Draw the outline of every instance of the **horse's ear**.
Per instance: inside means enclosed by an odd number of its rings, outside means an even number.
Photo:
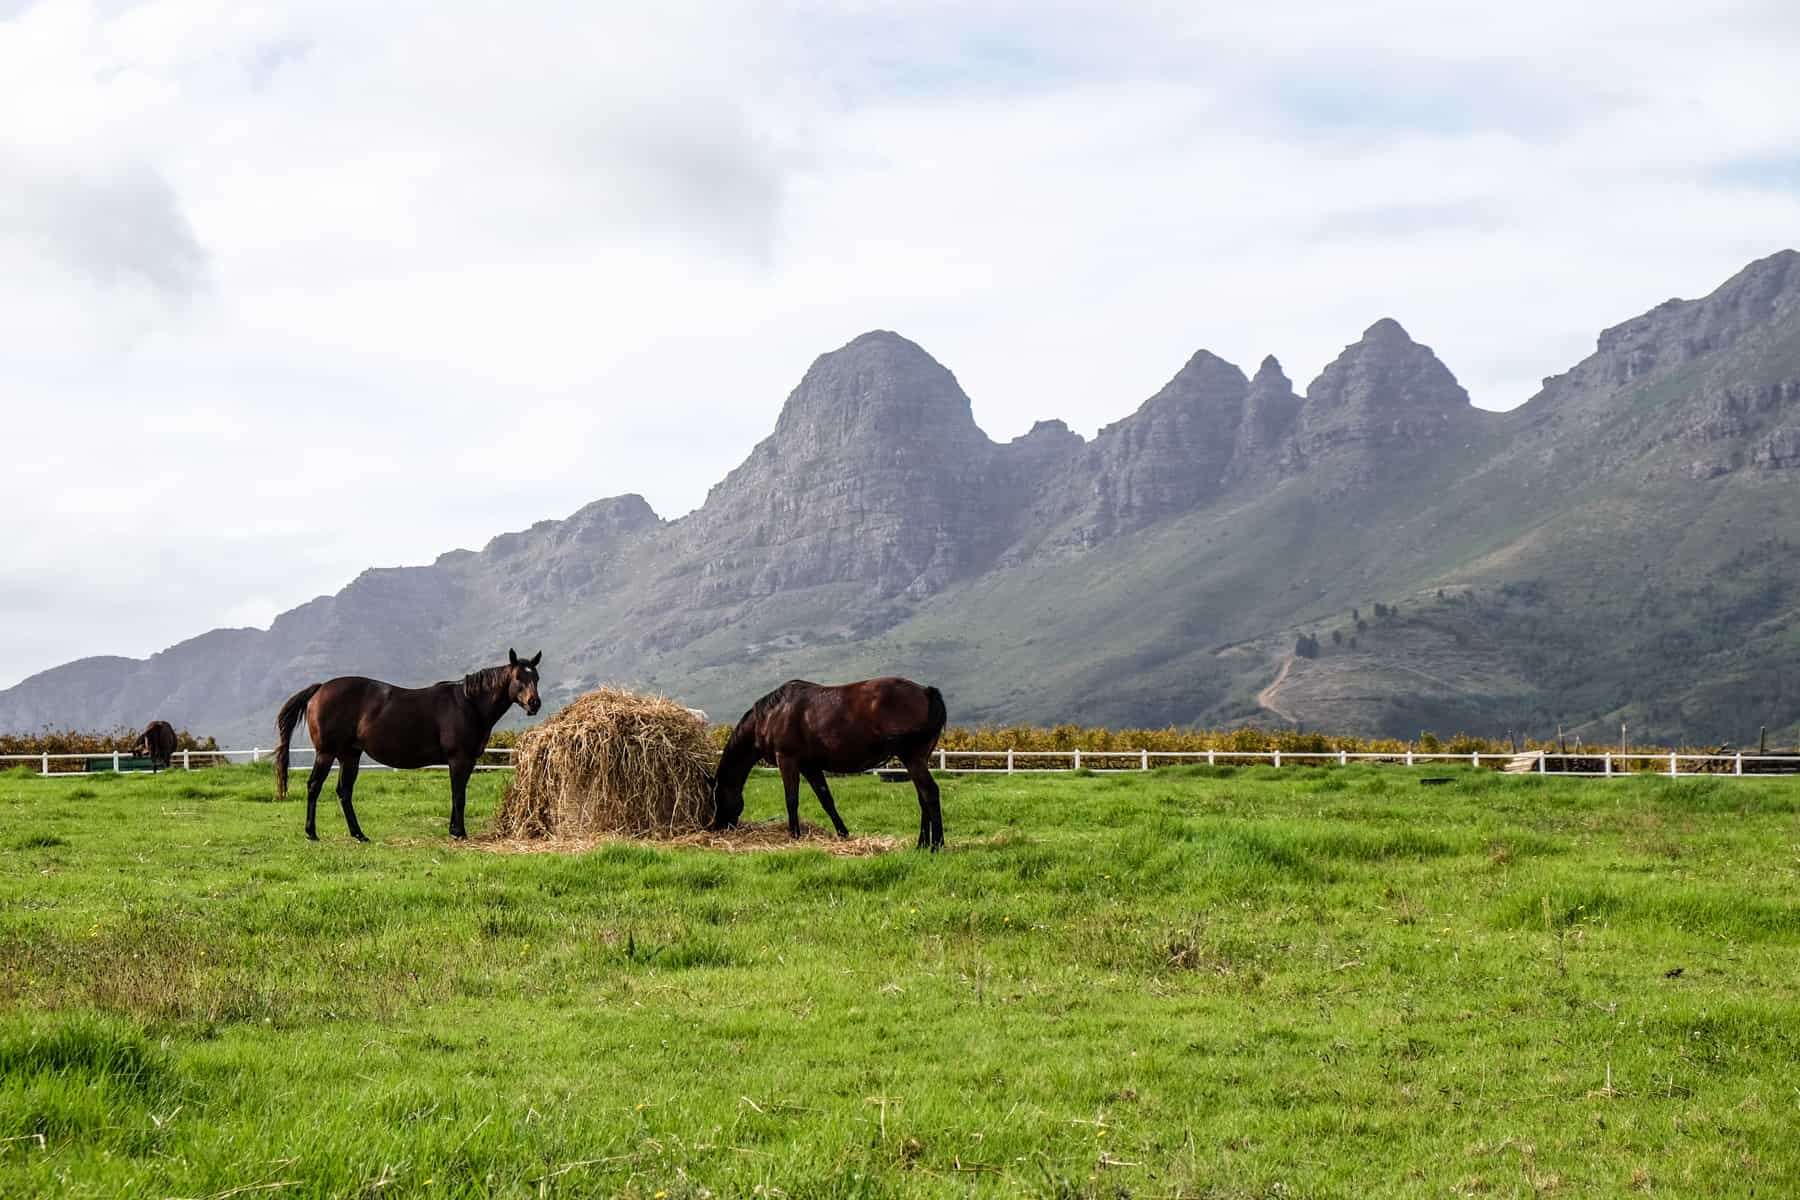
[[[543,652],[541,650],[528,661],[527,664],[530,668],[536,669],[542,657]]]
[[[509,647],[509,665],[517,665],[519,661],[515,651]]]

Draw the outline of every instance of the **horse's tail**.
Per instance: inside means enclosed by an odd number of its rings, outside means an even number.
[[[277,800],[285,800],[287,791],[290,741],[294,728],[312,696],[324,685],[315,683],[294,694],[282,706],[277,717],[278,743],[274,757]]]
[[[942,693],[935,686],[926,686],[925,691],[928,703],[927,725],[924,731],[929,737],[928,744],[935,744],[942,733],[947,723],[947,712]]]

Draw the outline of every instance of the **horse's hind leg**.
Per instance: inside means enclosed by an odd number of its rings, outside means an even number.
[[[369,840],[361,829],[354,810],[352,796],[360,764],[361,751],[353,751],[340,758],[337,792],[350,835],[357,840],[365,842]]]
[[[777,755],[777,763],[783,783],[790,834],[793,839],[800,839],[801,833],[798,811],[798,762],[790,755]]]
[[[318,798],[332,767],[333,757],[322,752],[316,752],[313,765],[307,782],[307,802],[305,826],[306,836],[312,840],[317,840],[316,824],[316,811]]]
[[[903,762],[918,794],[921,814],[921,825],[918,846],[936,851],[944,845],[939,788],[929,769],[929,750],[909,756]]]
[[[832,797],[828,789],[824,772],[815,766],[804,770],[804,776],[816,795],[840,838],[847,838],[849,833],[836,808]]]

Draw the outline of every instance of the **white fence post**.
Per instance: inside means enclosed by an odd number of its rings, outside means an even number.
[[[1339,765],[1343,766],[1347,765],[1347,752],[1341,749],[1339,750]]]
[[[1281,753],[1279,749],[1273,750],[1273,766],[1277,768],[1281,767]]]
[[[1471,758],[1472,766],[1479,767],[1480,765],[1480,755],[1478,751],[1476,752],[1472,752]]]
[[[1676,753],[1672,751],[1670,755],[1670,774],[1672,778],[1677,777],[1679,773]]]
[[[1149,757],[1149,751],[1145,748],[1141,750],[1141,770],[1146,771],[1150,770]]]
[[[943,772],[947,771],[947,752],[942,748],[938,749],[939,771]]]
[[[1209,748],[1206,752],[1207,758],[1207,764],[1211,766],[1215,765],[1215,752],[1213,748]]]
[[[41,773],[47,776],[50,772],[49,755],[47,751],[42,754],[42,762]]]
[[[183,750],[183,770],[191,770],[191,750]]]
[[[1540,751],[1538,762],[1538,773],[1543,774],[1547,773],[1547,753]]]
[[[1742,768],[1743,760],[1743,756],[1741,750],[1735,754],[1734,769],[1734,774],[1742,776],[1743,772]]]
[[[1612,757],[1610,751],[1604,753],[1603,758],[1603,777],[1610,777],[1612,773]]]
[[[1404,764],[1409,767],[1414,766],[1413,752],[1409,745],[1405,753],[1405,757]]]
[[[1006,756],[1006,771],[1010,776],[1014,771],[1014,754],[1013,749],[1009,746]]]
[[[1073,769],[1077,771],[1081,769],[1081,752],[1078,746],[1073,751]]]
[[[259,761],[260,747],[253,747],[250,757],[249,762],[253,764],[257,763]]]
[[[112,752],[112,772],[116,774],[120,772],[120,752],[116,750]]]

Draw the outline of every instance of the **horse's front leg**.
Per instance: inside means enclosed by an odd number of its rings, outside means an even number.
[[[800,839],[801,831],[798,813],[798,791],[799,773],[797,760],[788,755],[777,755],[777,763],[783,782],[790,834],[793,839]]]
[[[450,835],[454,838],[461,839],[466,837],[465,816],[467,783],[473,772],[474,762],[473,758],[458,756],[451,759],[449,766],[452,802],[450,825]]]
[[[849,833],[836,808],[827,786],[825,773],[817,767],[811,767],[804,772],[805,778],[815,793],[840,838],[847,838]]]

